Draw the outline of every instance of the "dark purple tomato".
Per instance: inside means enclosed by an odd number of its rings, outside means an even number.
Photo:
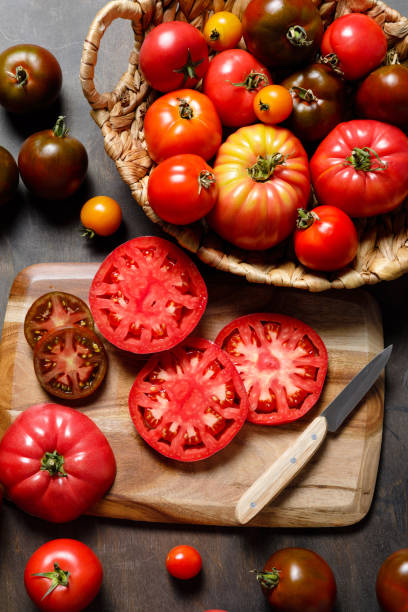
[[[1,206],[11,199],[17,189],[19,181],[19,173],[17,165],[12,155],[4,147],[0,146],[0,206]]]
[[[357,92],[356,102],[359,115],[363,117],[391,123],[401,128],[408,128],[408,67],[401,64],[392,64],[379,67],[368,75],[361,84]]]

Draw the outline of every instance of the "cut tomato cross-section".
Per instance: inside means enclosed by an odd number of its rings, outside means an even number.
[[[308,412],[318,400],[324,383],[327,369],[327,351],[321,338],[311,327],[296,319],[285,315],[266,313],[257,313],[237,318],[222,329],[215,341],[227,352],[241,376],[248,394],[249,404],[248,420],[254,423],[276,425],[296,420]]]
[[[173,349],[152,357],[138,375],[132,387],[129,397],[129,406],[131,417],[138,432],[148,444],[165,456],[183,461],[194,461],[206,458],[225,447],[239,431],[246,419],[248,408],[248,402],[244,386],[235,368],[226,353],[211,341],[200,338],[190,338]]]

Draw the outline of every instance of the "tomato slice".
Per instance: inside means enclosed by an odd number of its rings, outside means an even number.
[[[57,397],[67,399],[75,399],[84,398],[95,392],[102,382],[105,376],[107,368],[107,356],[102,342],[94,332],[86,328],[80,329],[73,327],[61,327],[54,330],[42,338],[36,345],[34,351],[34,367],[37,378],[44,389],[51,394]]]
[[[190,338],[171,350],[152,356],[136,378],[129,395],[129,409],[134,424],[138,432],[147,443],[166,457],[183,461],[195,461],[209,457],[226,446],[240,430],[246,419],[248,408],[248,401],[244,386],[236,370],[228,356],[214,342],[201,338]]]
[[[103,336],[110,342],[119,348],[136,353],[143,354],[169,349],[179,343],[194,329],[204,313],[207,301],[207,289],[204,281],[197,268],[188,256],[179,248],[165,239],[147,236],[133,239],[117,247],[104,261],[97,272],[92,283],[89,297],[90,307],[96,323]]]
[[[248,394],[249,404],[248,420],[253,423],[272,425],[282,424],[298,419],[307,413],[319,399],[326,375],[328,358],[325,346],[318,334],[310,327],[297,319],[281,314],[257,313],[237,318],[222,329],[215,340],[228,354],[236,367],[243,381]]]
[[[91,313],[86,303],[77,296],[59,291],[53,291],[40,296],[30,307],[26,315],[24,323],[24,333],[28,343],[33,348],[39,340],[51,331],[58,327],[68,326],[85,327],[93,330],[94,324]]]

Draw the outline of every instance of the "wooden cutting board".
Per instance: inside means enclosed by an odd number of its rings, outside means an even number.
[[[326,344],[329,356],[328,374],[323,393],[318,403],[306,417],[287,426],[271,427],[246,424],[227,448],[206,460],[190,464],[168,460],[153,450],[137,435],[128,412],[128,394],[133,381],[144,361],[136,356],[114,348],[106,343],[110,362],[107,380],[98,394],[78,407],[95,421],[108,438],[116,457],[118,470],[114,485],[105,498],[92,508],[90,514],[144,521],[228,525],[237,525],[234,515],[235,504],[244,491],[291,443],[294,439],[372,357],[383,348],[383,333],[379,309],[371,296],[363,291],[316,294],[261,285],[251,285],[239,279],[222,277],[222,281],[209,286],[208,308],[196,333],[213,340],[220,328],[237,316],[253,312],[280,312],[299,318],[316,329]],[[336,435],[330,434],[313,460],[279,497],[248,524],[280,527],[341,526],[352,524],[362,519],[370,507],[376,480],[382,435],[383,411],[383,375]],[[87,301],[88,289],[99,264],[63,263],[35,264],[19,273],[11,289],[0,348],[0,435],[20,412],[32,404],[47,401],[57,401],[46,394],[39,385],[33,371],[31,350],[24,339],[23,322],[27,309],[37,297],[51,290],[60,290],[76,294]]]

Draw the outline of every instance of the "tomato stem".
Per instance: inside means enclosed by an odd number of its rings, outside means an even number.
[[[32,576],[36,576],[43,577],[50,579],[51,581],[50,587],[40,600],[44,600],[57,586],[61,586],[68,587],[69,581],[70,572],[62,570],[56,561],[54,564],[54,572],[49,572],[33,573]]]
[[[260,111],[268,111],[270,107],[269,106],[269,105],[261,100],[259,100],[259,107]]]
[[[202,58],[195,62],[193,62],[191,55],[190,49],[188,47],[187,52],[187,60],[185,64],[180,68],[173,71],[177,73],[183,74],[184,78],[181,87],[183,87],[188,79],[197,79],[199,78],[196,72],[195,68],[203,62],[204,58]]]
[[[320,57],[320,63],[322,63],[329,66],[335,73],[341,76],[345,76],[343,72],[339,66],[339,60],[338,56],[334,53],[330,53],[328,54]]]
[[[7,71],[7,74],[16,80],[18,86],[23,87],[27,84],[28,80],[28,74],[26,70],[25,70],[23,66],[20,65],[16,67],[15,75],[11,72]]]
[[[57,452],[57,449],[52,452],[47,451],[42,458],[41,463],[41,470],[46,470],[49,472],[50,476],[67,477],[67,475],[63,467],[64,463],[64,457]]]
[[[56,123],[53,129],[53,135],[59,138],[62,138],[68,135],[69,131],[66,127],[65,122],[65,117],[63,116],[58,116]]]
[[[231,83],[233,86],[240,87],[245,87],[249,91],[253,91],[259,88],[259,87],[263,82],[266,87],[269,83],[268,76],[261,72],[256,72],[255,70],[251,70],[251,71],[247,76],[243,82]]]
[[[265,157],[259,155],[257,162],[247,169],[247,171],[251,178],[256,181],[259,182],[267,181],[273,174],[275,170],[276,166],[285,164],[288,155],[283,156],[281,153],[277,152],[272,155],[268,155]]]
[[[214,41],[218,40],[220,36],[219,32],[214,28],[211,32],[210,37],[211,40]]]
[[[286,37],[290,43],[294,46],[309,46],[314,42],[308,38],[307,33],[303,27],[298,25],[293,25],[287,30]]]
[[[307,211],[302,208],[297,208],[298,217],[296,223],[296,227],[300,230],[304,230],[311,226],[314,222],[320,220],[319,216],[313,211]]]
[[[290,92],[293,96],[293,94],[297,95],[303,100],[307,102],[313,102],[317,101],[317,98],[311,89],[306,89],[299,86],[293,86],[290,90]]]
[[[198,193],[201,193],[201,190],[203,187],[208,190],[212,184],[216,183],[215,175],[211,172],[207,170],[202,170],[199,175],[198,177],[199,189]]]
[[[250,570],[251,572],[256,574],[256,577],[261,586],[267,589],[273,589],[278,585],[280,580],[279,575],[281,571],[274,567],[270,571],[266,571]]]
[[[352,151],[350,156],[346,158],[344,164],[353,166],[357,170],[368,171],[373,172],[385,170],[388,166],[387,162],[384,162],[379,156],[376,151],[368,147],[358,148],[360,147],[354,147]],[[372,154],[380,164],[373,167],[373,161]]]
[[[84,227],[80,229],[81,233],[81,236],[85,237],[86,239],[90,239],[94,238],[95,234],[95,232],[93,229]]]
[[[193,110],[192,108],[187,101],[187,100],[180,98],[176,98],[179,102],[179,114],[181,118],[188,119],[192,119],[193,117]]]

